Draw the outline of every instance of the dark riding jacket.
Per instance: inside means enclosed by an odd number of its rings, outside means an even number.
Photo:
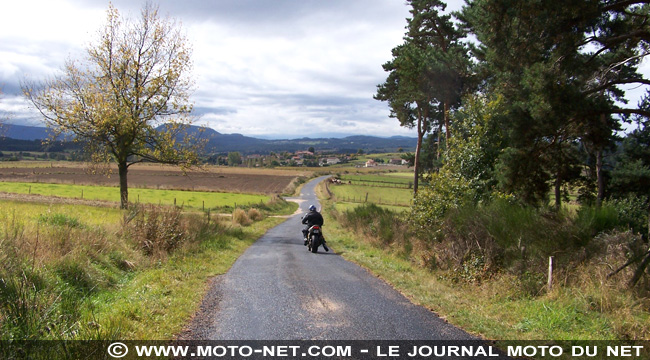
[[[322,216],[319,212],[315,211],[311,211],[305,215],[302,220],[302,224],[306,224],[309,229],[312,225],[317,225],[322,226],[324,222],[324,220]]]

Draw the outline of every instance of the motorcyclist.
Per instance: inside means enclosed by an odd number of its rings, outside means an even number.
[[[318,212],[315,205],[310,205],[308,213],[302,217],[302,224],[306,224],[306,228],[302,230],[304,241],[304,245],[307,245],[308,241],[307,237],[310,228],[315,225],[322,226],[324,222],[322,215]],[[323,237],[323,247],[326,251],[330,251],[326,245]]]

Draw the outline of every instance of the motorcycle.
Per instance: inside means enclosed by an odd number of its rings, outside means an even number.
[[[322,228],[318,225],[314,225],[308,229],[307,243],[308,251],[311,251],[313,253],[317,253],[318,247],[322,245],[325,250],[330,251],[326,244],[322,232]]]

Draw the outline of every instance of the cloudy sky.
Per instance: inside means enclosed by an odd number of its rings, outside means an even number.
[[[180,20],[193,49],[193,77],[196,83],[193,99],[200,123],[223,133],[239,133],[251,136],[274,138],[337,136],[353,134],[368,134],[380,136],[404,135],[415,136],[414,131],[399,127],[397,120],[389,118],[387,105],[372,98],[378,84],[387,76],[380,66],[391,58],[391,49],[402,41],[409,9],[402,0],[159,0],[160,12]],[[3,1],[0,7],[0,85],[4,91],[0,103],[0,112],[11,113],[11,122],[32,125],[42,124],[20,95],[20,80],[42,80],[60,70],[66,58],[81,59],[87,46],[96,41],[98,31],[105,22],[109,0],[22,0],[18,1]],[[124,15],[136,18],[143,2],[127,0],[114,0],[113,5]],[[459,9],[463,0],[451,0],[449,10]]]
[[[199,122],[223,133],[239,133],[255,137],[284,138],[334,136],[365,134],[380,136],[404,135],[415,136],[415,131],[399,127],[396,119],[390,119],[387,105],[372,98],[378,84],[385,80],[386,74],[380,66],[391,58],[391,49],[402,42],[409,9],[402,0],[157,0],[161,13],[180,20],[193,49],[193,77],[197,83],[193,99]],[[19,81],[26,79],[38,81],[55,74],[67,58],[82,59],[87,46],[96,41],[98,32],[105,22],[109,0],[7,0],[0,3],[0,86],[4,95],[0,98],[0,119],[10,114],[10,122],[32,125],[43,125],[20,95]],[[114,0],[113,5],[125,16],[137,17],[142,1]],[[633,104],[643,92],[644,88],[629,88]],[[450,0],[448,10],[459,10],[464,0]],[[647,60],[643,66],[643,72],[650,75],[650,65]]]

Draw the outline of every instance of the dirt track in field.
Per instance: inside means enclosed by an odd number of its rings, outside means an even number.
[[[274,194],[283,192],[296,177],[303,174],[294,171],[266,170],[212,167],[197,171],[192,171],[185,174],[177,168],[162,166],[134,166],[129,169],[128,178],[129,187],[190,190]],[[79,164],[64,165],[54,165],[47,167],[31,167],[21,166],[0,168],[0,181],[30,182],[72,184],[118,186],[119,180],[116,170],[109,176],[99,173],[94,174]]]

